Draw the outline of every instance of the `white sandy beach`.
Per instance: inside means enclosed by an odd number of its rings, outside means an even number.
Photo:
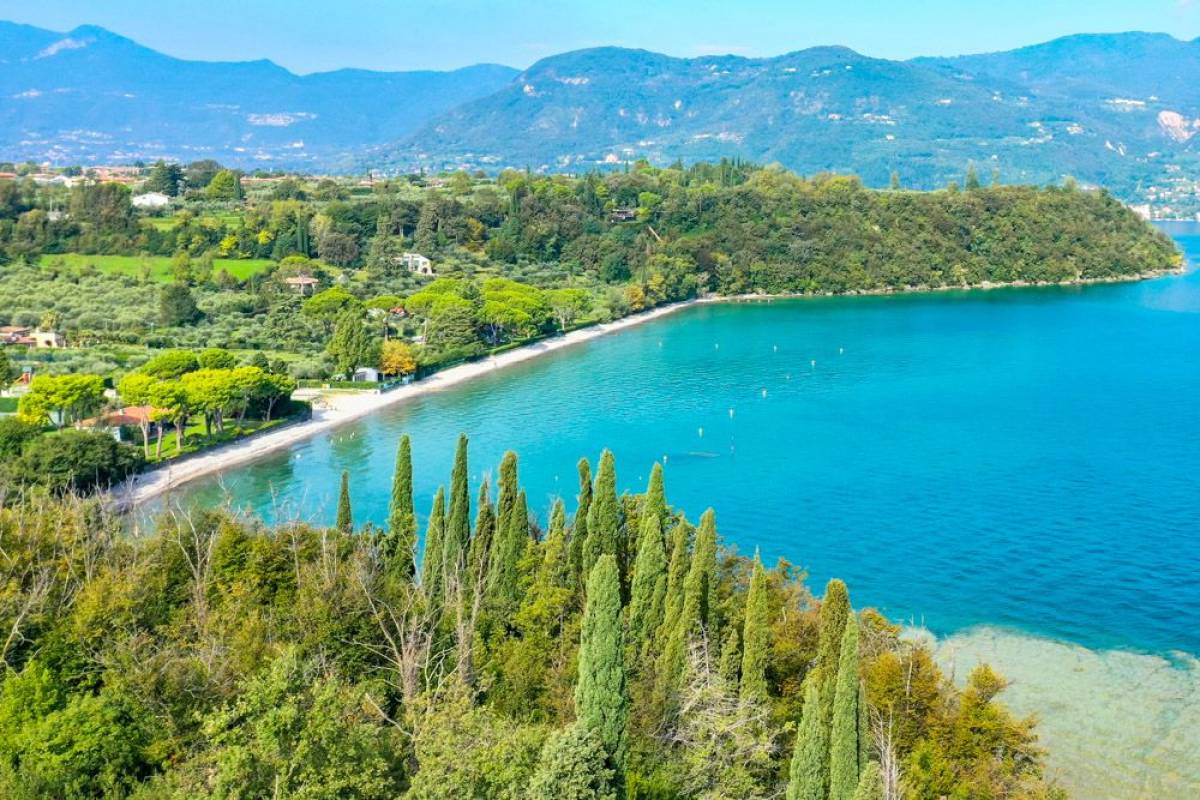
[[[416,382],[382,393],[360,392],[344,392],[316,393],[312,419],[218,447],[180,462],[140,475],[114,496],[117,506],[123,510],[132,508],[194,479],[254,460],[268,453],[291,445],[378,410],[416,397],[448,388],[496,370],[668,315],[703,300],[691,300],[659,307],[612,322],[579,329],[561,336],[546,339],[488,358],[459,365],[436,373]],[[298,397],[308,398],[313,395],[297,393]]]

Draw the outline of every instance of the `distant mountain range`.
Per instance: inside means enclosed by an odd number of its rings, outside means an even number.
[[[1159,199],[1184,190],[1200,160],[1200,42],[1147,33],[1078,35],[1004,53],[895,61],[871,58],[842,47],[812,48],[772,58],[721,56],[681,59],[639,50],[600,48],[554,55],[523,71],[488,64],[449,72],[378,73],[352,69],[299,77],[270,62],[204,63],[169,58],[100,28],[84,27],[64,34],[0,22],[0,157],[70,162],[210,157],[241,166],[405,169],[510,166],[577,171],[644,157],[656,162],[734,157],[778,162],[804,173],[828,170],[858,173],[870,184],[885,184],[894,170],[908,186],[931,187],[962,175],[971,161],[986,182],[994,170],[1004,182],[1061,180],[1065,175],[1108,186],[1126,199]]]
[[[266,60],[228,63],[186,61],[166,56],[99,27],[83,26],[66,34],[0,21],[0,159],[45,159],[67,164],[168,157],[183,160],[210,158],[245,167],[281,165],[314,169],[349,162],[362,147],[406,138],[437,114],[500,89],[509,84],[518,71],[498,65],[478,65],[450,72],[380,72],[349,70],[298,76]]]

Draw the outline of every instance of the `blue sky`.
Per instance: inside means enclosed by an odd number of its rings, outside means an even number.
[[[720,53],[771,55],[821,44],[844,44],[869,55],[894,58],[1007,49],[1077,32],[1140,30],[1164,31],[1188,40],[1200,36],[1200,0],[921,0],[914,2],[875,0],[720,0],[608,0],[599,3],[570,0],[450,0],[444,3],[415,0],[111,0],[0,0],[0,18],[64,31],[86,22],[101,25],[166,53],[185,58],[224,60],[268,58],[299,73],[349,66],[374,69],[449,68],[486,61],[525,67],[541,57],[562,51],[605,44],[645,48],[680,56]]]

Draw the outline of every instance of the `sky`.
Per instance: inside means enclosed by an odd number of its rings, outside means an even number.
[[[725,53],[765,57],[817,45],[840,44],[871,56],[897,58],[1004,50],[1078,32],[1163,31],[1188,40],[1200,36],[1200,0],[864,0],[612,0],[585,2],[574,0],[321,0],[104,0],[0,0],[0,18],[65,32],[83,23],[100,25],[169,55],[202,60],[247,60],[267,58],[299,74],[348,67],[385,70],[448,69],[486,61],[523,68],[543,57],[569,50],[602,45],[638,47],[683,57]]]

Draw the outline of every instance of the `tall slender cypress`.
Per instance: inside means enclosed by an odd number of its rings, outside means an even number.
[[[667,581],[667,561],[663,546],[660,518],[657,513],[649,513],[642,516],[635,566],[632,579],[629,612],[629,645],[632,664],[641,663],[642,658],[662,621]]]
[[[858,762],[861,770],[870,761],[872,740],[869,710],[867,699],[865,681],[859,679],[858,710],[858,737],[859,745]]]
[[[598,559],[588,579],[578,662],[578,676],[575,692],[576,716],[580,723],[598,734],[616,771],[618,782],[622,784],[626,757],[629,703],[624,662],[624,646],[619,573],[615,557],[604,553]]]
[[[590,465],[586,458],[581,458],[577,465],[579,477],[579,491],[578,504],[571,533],[570,546],[570,560],[573,578],[582,590],[586,578],[583,565],[587,536],[587,517],[590,510],[592,495],[592,479]]]
[[[847,588],[844,582],[839,579],[831,579],[827,584],[819,615],[818,652],[816,665],[820,687],[822,707],[826,716],[822,723],[828,732],[832,720],[834,693],[838,668],[841,642],[844,635],[846,620],[850,614],[850,602]]]
[[[565,587],[569,585],[570,575],[569,555],[567,551],[565,506],[562,500],[558,498],[553,505],[543,550],[540,579],[543,583],[556,587]]]
[[[827,734],[823,721],[825,715],[821,705],[818,683],[811,674],[804,684],[804,701],[792,759],[789,766],[789,778],[785,795],[786,800],[825,800],[825,790],[827,770]]]
[[[685,603],[687,600],[689,591],[694,594],[699,622],[703,625],[710,636],[715,634],[717,605],[716,601],[717,579],[717,536],[714,509],[708,508],[702,516],[697,534],[689,575],[685,582]]]
[[[499,497],[497,509],[497,528],[491,552],[487,590],[488,605],[503,617],[511,614],[519,601],[519,566],[528,538],[527,508],[522,514],[517,507],[523,502],[518,481],[518,468],[516,456],[511,451],[506,453],[501,463],[499,473]],[[524,518],[524,532],[520,529]]]
[[[756,550],[754,559],[753,570],[747,595],[743,639],[743,654],[741,672],[740,697],[764,702],[768,699],[766,672],[769,643],[770,625],[766,579],[760,556]]]
[[[440,603],[444,575],[443,560],[443,544],[445,524],[445,487],[439,487],[435,495],[426,531],[421,569],[421,580],[427,597],[433,602]]]
[[[353,533],[353,520],[349,489],[349,480],[348,471],[342,470],[340,488],[335,527],[345,533]]]
[[[470,544],[470,512],[468,474],[468,440],[465,434],[459,435],[451,477],[449,509],[446,522],[443,549],[443,568],[447,574],[462,577]]]
[[[587,520],[587,537],[584,555],[584,570],[590,572],[600,555],[609,554],[614,556],[621,570],[623,558],[620,538],[621,520],[621,509],[616,489],[615,459],[611,451],[605,449],[601,456],[593,494]]]
[[[474,530],[471,540],[469,556],[470,573],[473,581],[476,577],[486,578],[491,549],[494,544],[496,529],[496,521],[495,510],[491,502],[489,480],[485,477],[481,483],[477,501],[477,509]]]
[[[738,691],[739,679],[739,666],[742,659],[739,643],[737,627],[729,626],[721,648],[720,659],[718,666],[718,673],[726,690],[732,693]]]
[[[868,761],[860,774],[857,787],[853,795],[853,800],[885,800],[886,792],[882,771],[878,762]]]
[[[830,800],[852,800],[860,775],[858,728],[859,721],[858,704],[860,690],[859,677],[858,619],[851,612],[847,618],[841,645],[832,719],[830,754]]]
[[[641,517],[652,515],[659,517],[660,530],[665,530],[666,520],[666,504],[662,464],[657,462],[653,465],[649,480],[647,491],[643,498],[641,506]]]
[[[388,518],[388,540],[387,550],[390,566],[396,574],[411,577],[414,571],[417,524],[413,500],[412,462],[410,437],[406,434],[401,437],[398,446]]]
[[[710,603],[709,596],[715,577],[715,514],[710,508],[703,515],[682,589],[678,615],[666,617],[669,633],[656,666],[656,680],[655,701],[665,719],[671,718],[675,713],[678,693],[687,663],[688,647],[695,636],[707,635],[715,641],[716,631],[707,621]]]

